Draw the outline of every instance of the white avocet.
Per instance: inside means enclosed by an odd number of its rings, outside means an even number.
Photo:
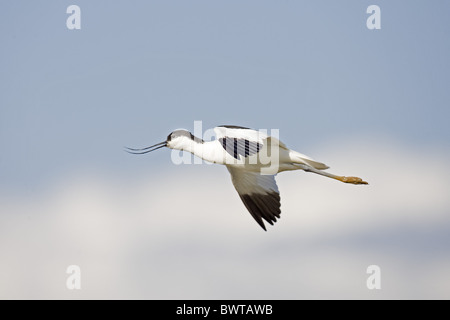
[[[206,161],[226,166],[231,175],[233,184],[244,204],[252,216],[261,227],[266,230],[263,219],[271,225],[280,217],[280,195],[275,179],[275,175],[280,172],[294,170],[301,170],[332,178],[345,183],[358,184],[369,184],[360,178],[340,176],[323,171],[329,167],[322,163],[314,160],[307,156],[290,149],[275,137],[268,136],[260,131],[238,126],[223,125],[214,128],[216,139],[212,141],[206,141],[196,137],[187,130],[177,130],[169,134],[166,140],[152,146],[141,149],[126,148],[128,152],[135,154],[144,154],[165,147],[189,152]]]

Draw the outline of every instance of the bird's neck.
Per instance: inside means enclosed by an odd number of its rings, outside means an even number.
[[[216,163],[220,162],[222,158],[222,154],[219,155],[217,151],[217,146],[215,145],[219,142],[215,141],[213,141],[198,143],[200,142],[191,141],[191,143],[187,144],[182,150],[187,151],[204,160],[209,162]]]

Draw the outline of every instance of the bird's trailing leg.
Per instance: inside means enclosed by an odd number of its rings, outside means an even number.
[[[316,169],[310,166],[302,164],[295,164],[297,165],[307,172],[311,172],[331,178],[345,183],[358,184],[368,184],[367,182],[358,177],[352,177],[340,176]]]

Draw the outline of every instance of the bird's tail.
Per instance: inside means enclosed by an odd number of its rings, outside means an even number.
[[[329,168],[330,167],[325,164],[314,160],[307,156],[302,154],[295,151],[290,151],[289,155],[293,163],[305,164],[319,170],[324,170]]]

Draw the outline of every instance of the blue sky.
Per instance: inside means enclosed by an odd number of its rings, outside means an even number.
[[[45,183],[46,178],[87,166],[96,169],[123,170],[123,155],[116,155],[123,145],[146,145],[159,141],[175,128],[192,129],[194,120],[202,120],[205,128],[228,123],[260,128],[279,128],[284,141],[296,148],[306,150],[332,136],[383,134],[408,144],[448,146],[449,60],[449,27],[445,14],[449,5],[444,2],[378,2],[382,9],[382,30],[371,31],[365,27],[367,2],[357,1],[345,3],[301,1],[274,2],[270,1],[219,2],[197,1],[134,1],[132,5],[124,2],[90,1],[76,2],[82,10],[82,30],[69,32],[65,24],[67,7],[71,2],[32,2],[12,1],[2,5],[1,34],[2,45],[0,82],[3,93],[0,98],[0,141],[4,149],[1,159],[1,183],[4,188],[25,186]]]
[[[100,185],[117,184],[126,189],[135,190],[149,178],[153,184],[202,172],[198,167],[173,167],[168,150],[139,158],[123,153],[123,146],[147,146],[161,141],[173,130],[181,127],[192,130],[194,120],[202,120],[204,129],[222,124],[233,124],[257,128],[280,129],[280,138],[291,147],[339,170],[360,170],[360,175],[373,174],[372,179],[402,170],[403,177],[425,176],[427,191],[413,190],[393,206],[395,212],[407,213],[410,208],[404,205],[412,198],[437,196],[432,185],[447,186],[440,176],[449,152],[450,50],[448,14],[450,3],[441,1],[191,1],[10,1],[2,3],[0,13],[0,85],[2,93],[0,99],[0,194],[9,209],[0,214],[5,223],[13,218],[9,213],[26,211],[18,203],[57,203],[60,199],[56,190],[80,190],[93,178]],[[66,7],[75,3],[81,7],[81,30],[66,29]],[[366,7],[375,3],[381,7],[381,30],[368,30]],[[441,226],[443,236],[448,230],[448,219],[440,214],[450,208],[444,200],[437,198],[438,207],[430,209],[437,214],[436,227]],[[207,173],[218,175],[205,185],[228,179],[220,169],[208,168]],[[442,265],[441,252],[436,252],[433,268]],[[152,296],[143,291],[128,290],[132,296]],[[396,231],[400,226],[387,219],[385,223]],[[41,211],[59,212],[43,205]],[[426,180],[430,169],[435,180]],[[431,243],[438,243],[439,237],[430,239]],[[72,209],[70,200],[63,208]],[[60,296],[56,289],[49,296]],[[238,211],[241,204],[234,198]],[[24,296],[19,290],[15,296]]]

